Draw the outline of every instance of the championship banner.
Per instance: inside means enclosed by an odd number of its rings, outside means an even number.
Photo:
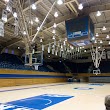
[[[102,57],[102,59],[106,59],[106,52],[104,50]]]
[[[2,12],[2,18],[1,19],[5,22],[7,22],[7,12],[8,11],[4,10]]]
[[[107,58],[110,59],[110,51],[107,51]]]
[[[4,23],[0,21],[0,36],[4,37]]]
[[[14,33],[17,37],[18,35],[19,30],[18,26],[19,26],[18,22],[18,18],[15,18],[15,19],[14,23],[15,21],[14,25],[15,23],[15,28]]]

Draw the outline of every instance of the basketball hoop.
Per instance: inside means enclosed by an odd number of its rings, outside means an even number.
[[[95,69],[97,70],[93,70],[93,74],[94,74],[96,75],[101,74],[100,69]]]
[[[39,65],[34,65],[35,70],[38,70]]]
[[[100,47],[101,48],[96,47],[98,46],[94,47],[92,45],[91,54],[94,65],[96,69],[97,70],[93,70],[93,74],[96,74],[97,75],[101,73],[99,67],[101,60],[103,55],[104,49]]]
[[[38,70],[38,67],[42,65],[43,63],[43,52],[41,51],[37,51],[33,53],[27,53],[25,56],[25,65],[30,66],[34,66],[35,70]]]

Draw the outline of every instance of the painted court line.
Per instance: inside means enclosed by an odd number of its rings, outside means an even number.
[[[35,87],[37,86],[33,87],[28,87],[24,88],[12,89],[4,90],[0,90],[0,92],[7,92],[12,91],[23,90],[28,89],[39,88],[46,87],[55,86],[64,85],[68,85],[66,84],[54,84],[56,85],[51,85],[43,86],[39,86]]]

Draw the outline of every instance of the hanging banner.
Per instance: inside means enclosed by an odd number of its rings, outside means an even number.
[[[44,51],[44,45],[42,45],[42,51]]]
[[[18,18],[15,18],[15,23],[14,21],[15,27],[14,33],[17,37],[18,35],[19,30],[18,25]]]
[[[4,10],[2,12],[2,18],[1,19],[5,22],[7,22],[7,12],[8,11]]]
[[[106,59],[106,52],[104,50],[102,57],[102,59]]]
[[[107,51],[107,58],[110,59],[110,51]]]
[[[0,36],[4,37],[4,23],[0,21]]]
[[[12,0],[9,0],[8,4],[7,2],[6,10],[12,13]]]
[[[48,47],[48,53],[50,53],[50,47]]]

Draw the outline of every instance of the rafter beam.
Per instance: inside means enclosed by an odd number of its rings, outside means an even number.
[[[21,41],[21,39],[16,38],[12,38],[14,39],[8,41],[4,44],[2,44],[3,48],[1,51],[1,53],[2,53],[4,49],[13,45]]]
[[[4,48],[14,45],[14,44],[19,42],[23,39],[14,38],[8,41],[4,44],[1,44],[5,47]]]
[[[72,12],[76,14],[76,17],[78,15],[78,11],[76,9],[73,4],[74,1],[77,5],[78,7],[79,4],[77,0],[66,0],[65,3],[65,4],[71,11]]]
[[[75,18],[75,15],[68,13],[70,14],[67,14],[56,19],[56,24],[58,25],[63,22],[69,19],[74,18]],[[51,22],[43,26],[47,27],[46,28],[46,30],[48,30],[53,26],[54,22],[53,19]]]
[[[96,13],[97,11],[106,12],[110,11],[110,7],[108,7],[106,9],[106,5],[109,5],[110,6],[110,3],[108,3],[106,4],[96,5],[88,7],[84,7],[83,9],[83,13],[84,12],[87,14]],[[105,6],[103,9],[102,6]]]
[[[25,12],[30,9],[30,6],[26,7],[24,10],[23,8],[23,12]],[[36,5],[40,3],[41,2],[43,1],[41,0],[37,0],[34,4]],[[12,17],[8,19],[7,22],[8,22],[14,18],[15,17]]]
[[[78,1],[76,0],[65,0],[65,4],[72,3],[72,2],[76,2],[77,5],[79,5]]]

